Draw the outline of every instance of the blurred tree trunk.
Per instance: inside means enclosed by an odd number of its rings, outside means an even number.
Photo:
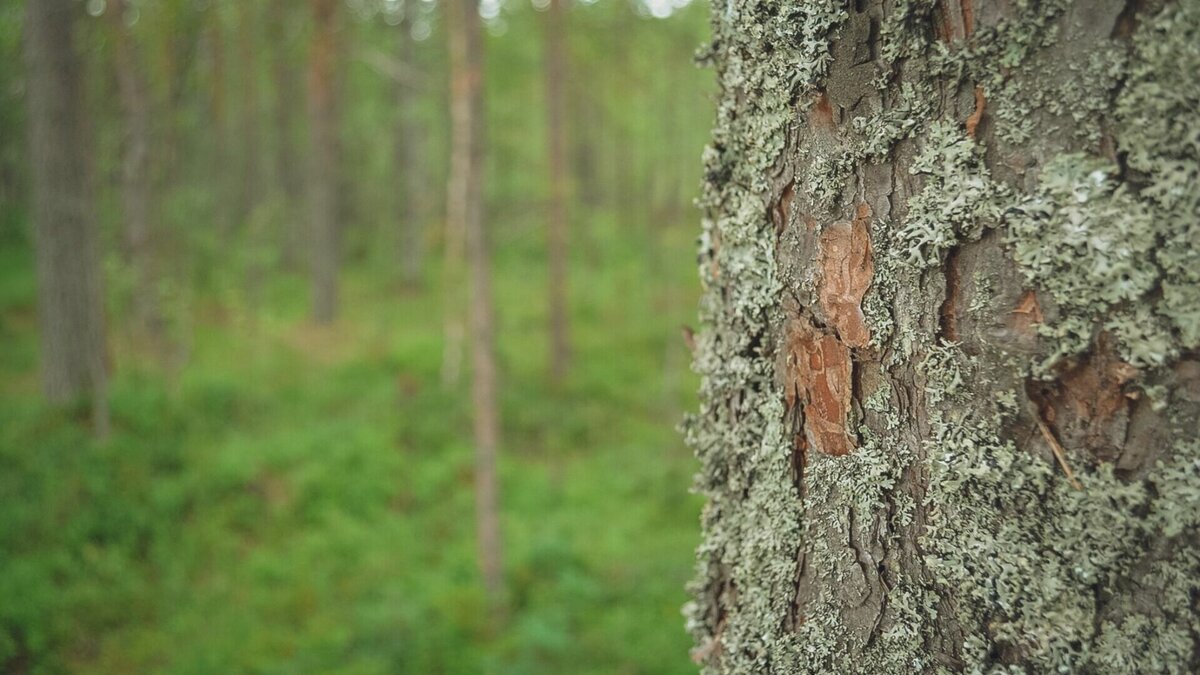
[[[568,280],[568,184],[570,169],[568,165],[565,110],[565,95],[567,56],[565,45],[567,27],[565,17],[564,0],[550,0],[545,17],[545,48],[543,59],[547,113],[547,129],[549,198],[547,218],[547,242],[549,269],[548,299],[549,359],[549,372],[553,382],[560,382],[566,375],[570,356],[569,335]]]
[[[701,262],[704,332],[697,341],[696,368],[703,376],[700,412],[685,427],[702,466],[696,486],[708,499],[688,621],[705,673],[1200,673],[1200,280],[1199,5],[1193,2],[979,3],[785,2],[778,6],[737,0],[714,6],[711,54],[721,87],[718,119],[706,157]]]
[[[238,2],[238,64],[241,93],[241,117],[239,133],[241,141],[241,165],[238,204],[241,227],[246,227],[261,197],[260,172],[260,111],[257,60],[257,32],[258,21],[257,2]]]
[[[340,230],[338,220],[337,126],[334,81],[336,74],[337,48],[335,30],[337,0],[311,0],[314,31],[309,60],[309,113],[311,144],[310,152],[309,191],[311,202],[311,273],[313,318],[318,324],[329,324],[337,315],[338,273],[340,254]]]
[[[489,597],[498,610],[504,603],[503,561],[499,515],[499,494],[497,459],[500,441],[500,425],[497,395],[498,379],[494,340],[494,314],[489,243],[483,217],[484,104],[483,91],[483,40],[477,0],[451,0],[447,5],[451,66],[452,155],[447,204],[448,218],[464,235],[470,284],[468,307],[472,374],[471,393],[476,460],[475,493],[480,568]]]
[[[231,178],[229,169],[229,153],[226,90],[226,49],[221,8],[218,4],[208,6],[208,40],[211,62],[210,101],[211,129],[213,141],[210,170],[211,190],[214,200],[214,214],[220,236],[227,238],[232,234],[234,219],[231,209]]]
[[[141,52],[130,27],[127,0],[114,0],[109,11],[114,33],[116,74],[124,128],[122,151],[122,203],[125,221],[124,233],[126,258],[134,274],[134,315],[137,326],[156,344],[162,337],[162,317],[159,309],[155,253],[151,229],[150,98],[149,85]]]
[[[300,97],[297,74],[292,58],[291,39],[288,29],[290,18],[289,8],[295,7],[293,0],[273,0],[269,6],[268,36],[272,51],[271,70],[275,88],[274,109],[275,143],[275,179],[284,201],[282,244],[283,263],[291,269],[302,265],[303,233],[297,223],[301,222],[302,180],[297,168],[295,108]]]
[[[43,388],[48,401],[62,403],[90,396],[95,433],[103,438],[108,432],[106,349],[103,284],[97,228],[95,223],[85,151],[81,78],[82,66],[75,49],[73,19],[78,6],[71,0],[42,0],[27,3],[25,46],[33,199],[32,204],[38,284],[38,307]]]
[[[424,230],[426,222],[425,189],[424,126],[419,118],[420,86],[414,75],[409,78],[396,78],[396,98],[395,161],[401,184],[399,192],[398,235],[401,280],[405,285],[414,286],[421,281],[424,256]],[[411,74],[417,73],[415,41],[412,36],[411,8],[405,8],[405,16],[398,27],[396,44],[398,62]]]

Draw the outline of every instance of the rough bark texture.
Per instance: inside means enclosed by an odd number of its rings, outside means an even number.
[[[100,436],[107,434],[108,416],[106,398],[106,350],[102,283],[98,239],[85,160],[80,59],[75,50],[73,22],[77,8],[71,0],[41,0],[27,4],[25,43],[33,197],[32,204],[38,279],[38,308],[43,389],[51,402],[66,402],[82,397],[91,397],[95,429]]]
[[[1200,670],[1200,216],[1200,6],[1193,2],[911,0],[854,2],[733,0],[714,9],[714,40],[706,55],[716,66],[722,93],[706,166],[701,263],[705,328],[697,342],[696,367],[703,377],[701,410],[684,427],[702,465],[696,488],[708,497],[688,620],[705,673],[758,673],[1182,673]]]
[[[468,306],[471,365],[471,396],[475,453],[475,493],[479,563],[484,583],[491,600],[499,607],[504,601],[503,562],[499,516],[499,494],[497,459],[500,442],[500,426],[497,396],[498,376],[494,347],[494,311],[491,284],[491,265],[488,238],[483,216],[484,103],[483,94],[483,40],[477,0],[452,0],[447,7],[451,66],[452,148],[450,180],[448,186],[448,218],[456,221],[453,225],[464,237],[470,287]]]
[[[546,103],[549,199],[547,207],[547,242],[549,275],[548,294],[549,370],[552,380],[561,381],[567,370],[570,355],[568,309],[568,216],[567,212],[569,171],[567,155],[565,71],[567,66],[565,0],[549,0],[545,21],[544,80]]]
[[[337,158],[338,154],[336,107],[334,84],[337,54],[335,16],[338,0],[311,0],[314,33],[309,58],[309,116],[311,141],[309,179],[309,197],[311,201],[310,244],[313,319],[318,323],[331,323],[337,315],[338,275],[340,259],[340,228],[338,222]]]

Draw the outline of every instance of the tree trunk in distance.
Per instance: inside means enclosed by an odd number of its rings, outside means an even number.
[[[150,91],[141,52],[127,21],[127,0],[114,0],[109,9],[109,15],[113,26],[117,82],[123,117],[124,135],[122,147],[122,205],[125,222],[124,233],[126,259],[134,272],[134,320],[139,329],[156,344],[162,339],[162,318],[159,307],[153,238],[151,230],[150,119]]]
[[[415,286],[421,282],[424,251],[425,210],[424,206],[424,129],[418,116],[420,91],[416,82],[396,80],[397,114],[395,160],[401,183],[398,231],[400,274],[402,282],[407,286]],[[417,72],[415,42],[411,33],[411,8],[406,8],[404,17],[397,29],[397,42],[398,62],[410,68],[411,72]]]
[[[81,75],[82,65],[75,49],[73,22],[76,5],[70,0],[43,0],[27,3],[24,48],[27,70],[27,93],[33,197],[32,201],[38,286],[38,306],[43,390],[49,402],[62,403],[90,396],[95,434],[101,438],[108,434],[106,351],[103,285],[97,227],[94,219],[88,170],[85,164]]]
[[[222,14],[220,6],[214,4],[207,8],[208,19],[207,36],[211,51],[212,65],[211,82],[211,109],[213,144],[211,159],[211,190],[215,196],[214,214],[220,234],[227,241],[231,236],[234,225],[231,177],[228,168],[230,155],[228,137],[228,116],[226,96],[226,49]]]
[[[275,173],[276,189],[282,194],[284,203],[284,230],[282,234],[282,256],[284,265],[290,269],[303,268],[303,233],[301,225],[302,173],[297,167],[294,106],[299,97],[299,80],[291,58],[290,39],[287,28],[292,0],[273,0],[269,8],[268,37],[273,50],[271,68],[275,89],[274,107],[275,143]]]
[[[468,304],[470,353],[472,370],[471,393],[475,447],[475,491],[479,562],[485,587],[496,612],[503,612],[505,590],[503,572],[497,458],[500,442],[500,424],[497,395],[498,377],[494,348],[494,311],[492,295],[490,250],[483,215],[484,106],[483,91],[483,41],[477,0],[451,0],[447,6],[451,67],[452,158],[447,204],[449,216],[464,236],[470,288]]]
[[[565,93],[567,58],[565,46],[566,37],[565,0],[549,0],[545,21],[544,83],[547,111],[547,131],[549,199],[547,212],[548,292],[549,373],[552,381],[558,383],[565,377],[570,359],[568,291],[568,182],[570,169],[567,160],[567,149],[565,109]]]
[[[686,614],[704,673],[1200,673],[1200,206],[1200,79],[1200,4],[1178,1],[1069,0],[1037,3],[955,0],[921,3],[734,0],[713,9],[714,40],[704,56],[716,66],[720,92],[716,125],[705,157],[701,274],[705,289],[695,365],[702,377],[701,408],[684,426],[701,464],[695,488],[707,497],[697,572]]]
[[[241,121],[239,130],[241,141],[241,183],[239,187],[239,215],[242,227],[247,227],[261,196],[260,182],[259,103],[258,71],[256,66],[257,44],[257,3],[239,2],[238,7],[238,35],[239,73],[241,89]]]
[[[309,190],[311,202],[311,271],[313,319],[319,324],[331,324],[337,313],[338,276],[340,240],[338,223],[337,186],[337,147],[334,90],[336,59],[335,15],[337,0],[310,0],[315,26],[309,59],[309,109],[311,144],[310,153]]]

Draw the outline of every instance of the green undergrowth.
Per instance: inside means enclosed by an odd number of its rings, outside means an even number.
[[[170,373],[154,366],[114,327],[113,436],[103,444],[89,440],[80,410],[49,410],[37,396],[33,271],[26,246],[5,244],[0,258],[0,599],[0,671],[39,673],[691,673],[680,612],[698,533],[699,499],[685,493],[695,463],[672,428],[681,411],[692,408],[695,383],[678,329],[694,312],[696,287],[687,231],[669,230],[656,257],[644,239],[610,223],[596,222],[572,269],[574,369],[558,390],[545,384],[543,239],[533,223],[502,228],[497,269],[503,417],[502,501],[511,613],[503,630],[490,631],[474,557],[471,447],[467,385],[440,386],[442,294],[433,283],[423,292],[401,291],[363,263],[346,275],[343,320],[327,330],[306,323],[304,279],[282,275],[268,284],[254,313],[234,294],[196,293],[185,298],[195,321],[187,364]]]

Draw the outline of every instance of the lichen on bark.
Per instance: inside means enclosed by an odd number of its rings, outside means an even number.
[[[1199,668],[1200,524],[1200,181],[1200,8],[1193,3],[1107,0],[995,3],[966,0],[865,1],[843,9],[832,2],[731,2],[714,7],[712,48],[722,93],[706,167],[700,273],[705,286],[696,367],[703,377],[700,411],[684,424],[701,464],[695,487],[708,498],[687,625],[697,641],[693,656],[709,673],[889,673],[1192,672]]]

